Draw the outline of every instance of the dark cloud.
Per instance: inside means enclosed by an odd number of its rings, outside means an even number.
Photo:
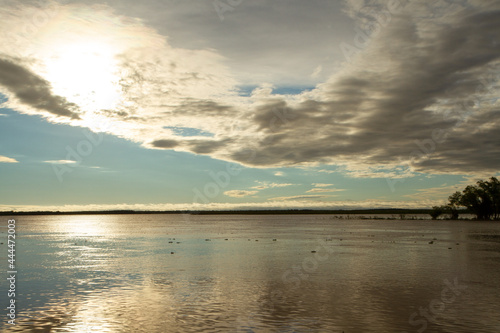
[[[191,139],[184,141],[168,139],[163,139],[161,140],[157,140],[150,143],[153,148],[168,149],[181,148],[192,152],[198,154],[210,154],[220,149],[222,149],[228,145],[230,140],[228,139],[223,140],[219,141],[211,139],[203,140]]]
[[[316,83],[318,79],[312,79],[310,75],[318,64],[322,63],[325,73],[335,65],[332,61],[324,61],[340,52],[335,46],[339,44],[343,35],[352,33],[353,22],[342,13],[342,1],[309,0],[305,2],[293,1],[293,4],[286,0],[223,1],[222,22],[216,9],[222,3],[210,1],[177,1],[174,6],[168,1],[157,0],[144,2],[117,0],[106,1],[120,13],[133,17],[139,17],[163,34],[169,37],[173,45],[189,49],[217,49],[227,58],[227,63],[231,69],[245,84],[256,85],[265,82],[293,85],[298,83],[310,86]]]
[[[59,116],[69,117],[73,119],[79,119],[77,112],[78,108],[75,104],[68,102],[65,98],[58,96],[52,94],[50,83],[30,71],[26,68],[10,60],[0,58],[0,84],[9,90],[20,102],[36,109],[46,111],[54,115]]]
[[[360,64],[322,86],[324,101],[308,100],[294,107],[288,106],[284,100],[273,100],[256,108],[253,122],[264,136],[254,142],[254,154],[251,160],[239,150],[232,151],[231,158],[243,163],[258,166],[287,165],[311,162],[333,163],[350,161],[376,165],[392,164],[400,162],[410,163],[420,172],[469,172],[500,169],[500,111],[485,103],[471,108],[487,89],[485,79],[493,69],[498,75],[500,16],[500,11],[469,13],[457,21],[431,26],[419,27],[419,23],[408,17],[395,20],[367,52],[366,57],[359,60]],[[487,130],[477,130],[486,124]],[[488,83],[494,86],[496,79]]]
[[[164,139],[162,140],[156,140],[152,142],[151,141],[151,146],[155,148],[170,149],[177,148],[175,147],[179,146],[179,142],[175,140],[170,140]]]
[[[215,117],[230,116],[235,115],[235,110],[232,106],[225,105],[209,100],[203,100],[185,99],[181,105],[176,108],[174,112],[178,112],[185,116]]]
[[[226,138],[226,140],[219,141],[213,140],[190,140],[188,143],[188,149],[193,152],[199,154],[209,154],[214,152],[220,149],[222,149],[228,145],[230,140]]]
[[[194,25],[193,29],[175,29],[183,20],[164,20],[174,14],[161,0],[149,5],[121,1],[118,11],[129,13],[135,9],[154,9],[155,14],[147,21],[166,34],[170,28],[177,33],[171,38],[173,47],[138,48],[119,56],[123,71],[120,83],[125,102],[115,110],[97,111],[106,117],[127,122],[127,136],[152,148],[183,150],[258,167],[297,166],[309,163],[319,163],[371,167],[391,171],[392,166],[409,164],[414,171],[467,173],[498,170],[500,166],[500,112],[497,100],[500,69],[500,6],[495,1],[483,5],[479,1],[452,15],[434,1],[407,2],[405,12],[393,15],[389,24],[370,36],[358,55],[342,69],[331,70],[331,78],[311,91],[295,97],[272,94],[270,85],[264,84],[248,96],[236,96],[237,84],[246,83],[241,73],[247,73],[251,82],[284,83],[291,76],[290,85],[298,86],[296,77],[306,78],[328,58],[338,60],[340,37],[331,38],[315,25],[321,12],[321,22],[326,23],[326,9],[333,11],[340,6],[318,0],[287,6],[284,0],[273,4],[260,0],[256,2],[244,2],[221,23],[210,3],[194,8],[182,1],[178,6]],[[76,106],[51,93],[50,84],[13,60],[0,60],[0,82],[24,104],[61,116],[76,117]],[[190,128],[212,133],[214,138],[170,134],[162,136],[164,128]],[[387,7],[384,1],[351,1],[375,12]],[[366,26],[374,18],[363,11],[359,16]],[[289,77],[272,68],[293,68]],[[342,25],[354,31],[354,22]],[[133,122],[142,125],[134,132]],[[213,15],[205,15],[208,7]],[[332,48],[322,47],[329,42]],[[186,50],[176,49],[181,44]],[[209,51],[208,45],[218,50]],[[219,50],[228,58],[220,57]],[[238,81],[231,77],[236,72]],[[226,72],[226,65],[233,70]]]

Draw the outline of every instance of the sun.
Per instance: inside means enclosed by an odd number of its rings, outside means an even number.
[[[113,109],[119,104],[121,97],[118,72],[118,67],[115,50],[107,44],[96,41],[79,41],[51,46],[50,53],[44,60],[44,77],[50,82],[54,94],[64,97],[70,102],[77,104],[82,111],[91,113],[105,109]]]

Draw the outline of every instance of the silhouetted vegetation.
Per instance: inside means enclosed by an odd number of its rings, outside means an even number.
[[[452,219],[458,219],[460,208],[462,207],[466,208],[469,212],[475,215],[477,220],[498,220],[500,217],[500,182],[497,178],[493,177],[488,181],[479,180],[475,185],[468,185],[462,192],[458,191],[451,195],[448,199],[448,204],[444,206],[434,206],[430,216],[436,220],[441,214],[448,213]]]
[[[430,214],[432,219],[435,220],[444,213],[444,206],[434,206],[432,212]]]
[[[193,211],[146,211],[124,210],[87,211],[32,211],[28,212],[16,211],[6,211],[0,212],[0,216],[33,215],[105,215],[110,214],[114,215],[125,214],[181,214],[204,215],[273,215],[316,214],[356,215],[365,214],[393,214],[407,216],[405,215],[424,214],[429,214],[432,212],[428,209],[387,209],[367,209],[345,210],[296,209],[280,210],[281,209],[273,210],[233,210]]]
[[[456,206],[452,206],[449,204],[442,206],[434,206],[433,209],[430,214],[433,220],[434,220],[438,219],[441,215],[446,214],[448,215],[450,219],[458,219],[459,215],[459,208]],[[464,213],[469,211],[462,210]]]

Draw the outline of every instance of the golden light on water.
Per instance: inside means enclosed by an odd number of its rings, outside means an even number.
[[[117,227],[112,216],[88,216],[83,215],[79,216],[68,216],[66,224],[62,228],[68,232],[72,237],[107,237],[114,234],[113,233]]]

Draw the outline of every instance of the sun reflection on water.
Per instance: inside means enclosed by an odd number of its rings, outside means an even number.
[[[59,232],[63,232],[69,237],[113,237],[115,232],[117,232],[116,217],[109,215],[94,216],[92,215],[76,215],[74,216],[67,216],[63,225],[62,223],[55,226]]]
[[[440,326],[432,326],[433,332],[479,332],[485,322],[496,324],[493,314],[498,312],[499,287],[494,282],[500,278],[500,271],[490,259],[498,260],[499,246],[498,237],[483,238],[484,231],[479,235],[465,223],[459,223],[466,231],[453,234],[457,227],[441,222],[427,222],[435,227],[433,231],[422,231],[422,222],[408,222],[411,228],[402,232],[400,226],[393,222],[351,220],[345,224],[341,221],[290,223],[293,218],[302,221],[305,217],[288,217],[281,222],[274,218],[254,217],[245,219],[227,215],[209,223],[206,218],[193,216],[192,224],[187,225],[180,216],[86,215],[88,216],[30,217],[24,222],[22,250],[30,253],[20,258],[23,272],[18,326],[5,332],[246,332],[397,332],[410,329],[408,319],[414,309],[441,295],[442,280],[456,277],[472,291],[447,307],[447,316]],[[339,236],[327,242],[329,257],[312,269],[304,270],[303,262],[316,257],[310,253],[317,245],[317,240],[334,235]],[[282,278],[286,271],[291,271],[295,282]],[[466,315],[469,319],[467,327],[457,327]],[[479,276],[491,276],[491,281],[477,282]],[[500,234],[500,226],[491,224],[490,228]],[[439,238],[433,245],[428,244],[428,238]],[[308,276],[298,282],[299,272]],[[451,241],[461,244],[449,249]]]

